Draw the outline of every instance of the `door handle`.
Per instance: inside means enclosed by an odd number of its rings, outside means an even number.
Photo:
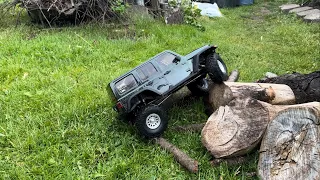
[[[163,74],[165,75],[169,74],[171,71],[171,70],[167,71]]]
[[[169,85],[167,84],[162,84],[158,86],[157,89],[159,90],[163,87]]]
[[[151,86],[153,83],[153,81],[149,81],[146,85],[147,86]]]

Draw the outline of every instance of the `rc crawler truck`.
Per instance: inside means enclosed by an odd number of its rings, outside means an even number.
[[[114,80],[109,84],[112,94],[116,100],[114,110],[130,120],[134,119],[135,125],[142,136],[149,138],[158,137],[164,132],[167,127],[168,121],[168,117],[166,109],[163,105],[166,100],[175,92],[185,86],[195,95],[201,95],[208,92],[208,83],[207,74],[214,83],[220,83],[227,79],[227,67],[219,55],[215,51],[217,46],[206,45],[192,52],[185,56],[180,55],[174,52],[167,50],[158,54],[142,64]]]

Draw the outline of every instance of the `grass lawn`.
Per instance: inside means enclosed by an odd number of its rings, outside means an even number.
[[[125,27],[100,27],[92,25],[52,29],[41,29],[30,24],[23,12],[22,23],[16,27],[16,17],[8,14],[0,19],[0,179],[162,179],[248,179],[245,173],[256,171],[257,153],[252,154],[249,162],[235,166],[222,165],[214,168],[209,165],[210,155],[201,144],[200,133],[179,133],[169,130],[172,126],[205,122],[207,118],[204,112],[201,99],[192,99],[176,105],[170,112],[169,128],[163,136],[200,162],[199,174],[191,174],[174,161],[173,156],[152,143],[139,137],[134,127],[118,120],[112,109],[112,104],[106,92],[106,87],[110,81],[163,50],[169,49],[184,55],[201,46],[209,43],[219,45],[218,51],[230,70],[238,68],[241,73],[240,81],[251,82],[264,76],[265,72],[269,71],[279,74],[295,72],[308,73],[320,69],[320,24],[308,24],[293,16],[280,13],[277,7],[281,2],[267,2],[257,0],[255,5],[221,10],[225,17],[217,19],[201,18],[200,22],[205,26],[206,31],[202,32],[193,27],[185,25],[166,25],[160,21],[145,19],[135,22],[135,26]]]

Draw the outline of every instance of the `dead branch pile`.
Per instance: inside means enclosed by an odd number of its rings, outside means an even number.
[[[64,21],[74,22],[76,24],[86,21],[94,21],[105,22],[109,20],[121,19],[121,16],[117,8],[121,7],[125,7],[123,1],[115,0],[13,0],[11,4],[12,7],[19,5],[27,10],[28,14],[34,22],[51,25],[53,23],[59,21],[59,22]]]

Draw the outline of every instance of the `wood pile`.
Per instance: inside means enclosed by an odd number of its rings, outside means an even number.
[[[320,97],[320,70],[306,75],[296,73],[260,80],[256,83],[246,83],[228,82],[212,85],[208,100],[211,109],[214,111],[205,124],[199,124],[173,128],[178,131],[184,131],[201,130],[202,143],[214,158],[211,162],[212,165],[217,165],[223,162],[230,164],[242,163],[246,160],[243,156],[260,147],[258,167],[257,174],[262,179],[320,179],[320,102],[318,102]],[[181,164],[192,172],[197,172],[198,166],[197,161],[190,158],[185,154],[178,153],[175,157]],[[239,73],[234,71],[230,77],[230,81],[237,81]],[[174,150],[170,150],[174,155],[178,148],[176,146]],[[273,82],[281,82],[281,84],[273,84]],[[303,104],[296,104],[298,102]]]
[[[265,83],[225,83],[213,86],[209,95],[209,100],[211,107],[215,111],[209,118],[202,131],[202,142],[209,152],[216,158],[222,158],[226,159],[245,155],[255,149],[260,145],[260,152],[258,168],[258,175],[263,179],[320,179],[320,103],[318,102],[320,97],[320,70],[306,75],[295,73],[266,79],[257,81]],[[282,83],[280,84],[270,84],[272,83]],[[297,102],[302,104],[294,104]]]

